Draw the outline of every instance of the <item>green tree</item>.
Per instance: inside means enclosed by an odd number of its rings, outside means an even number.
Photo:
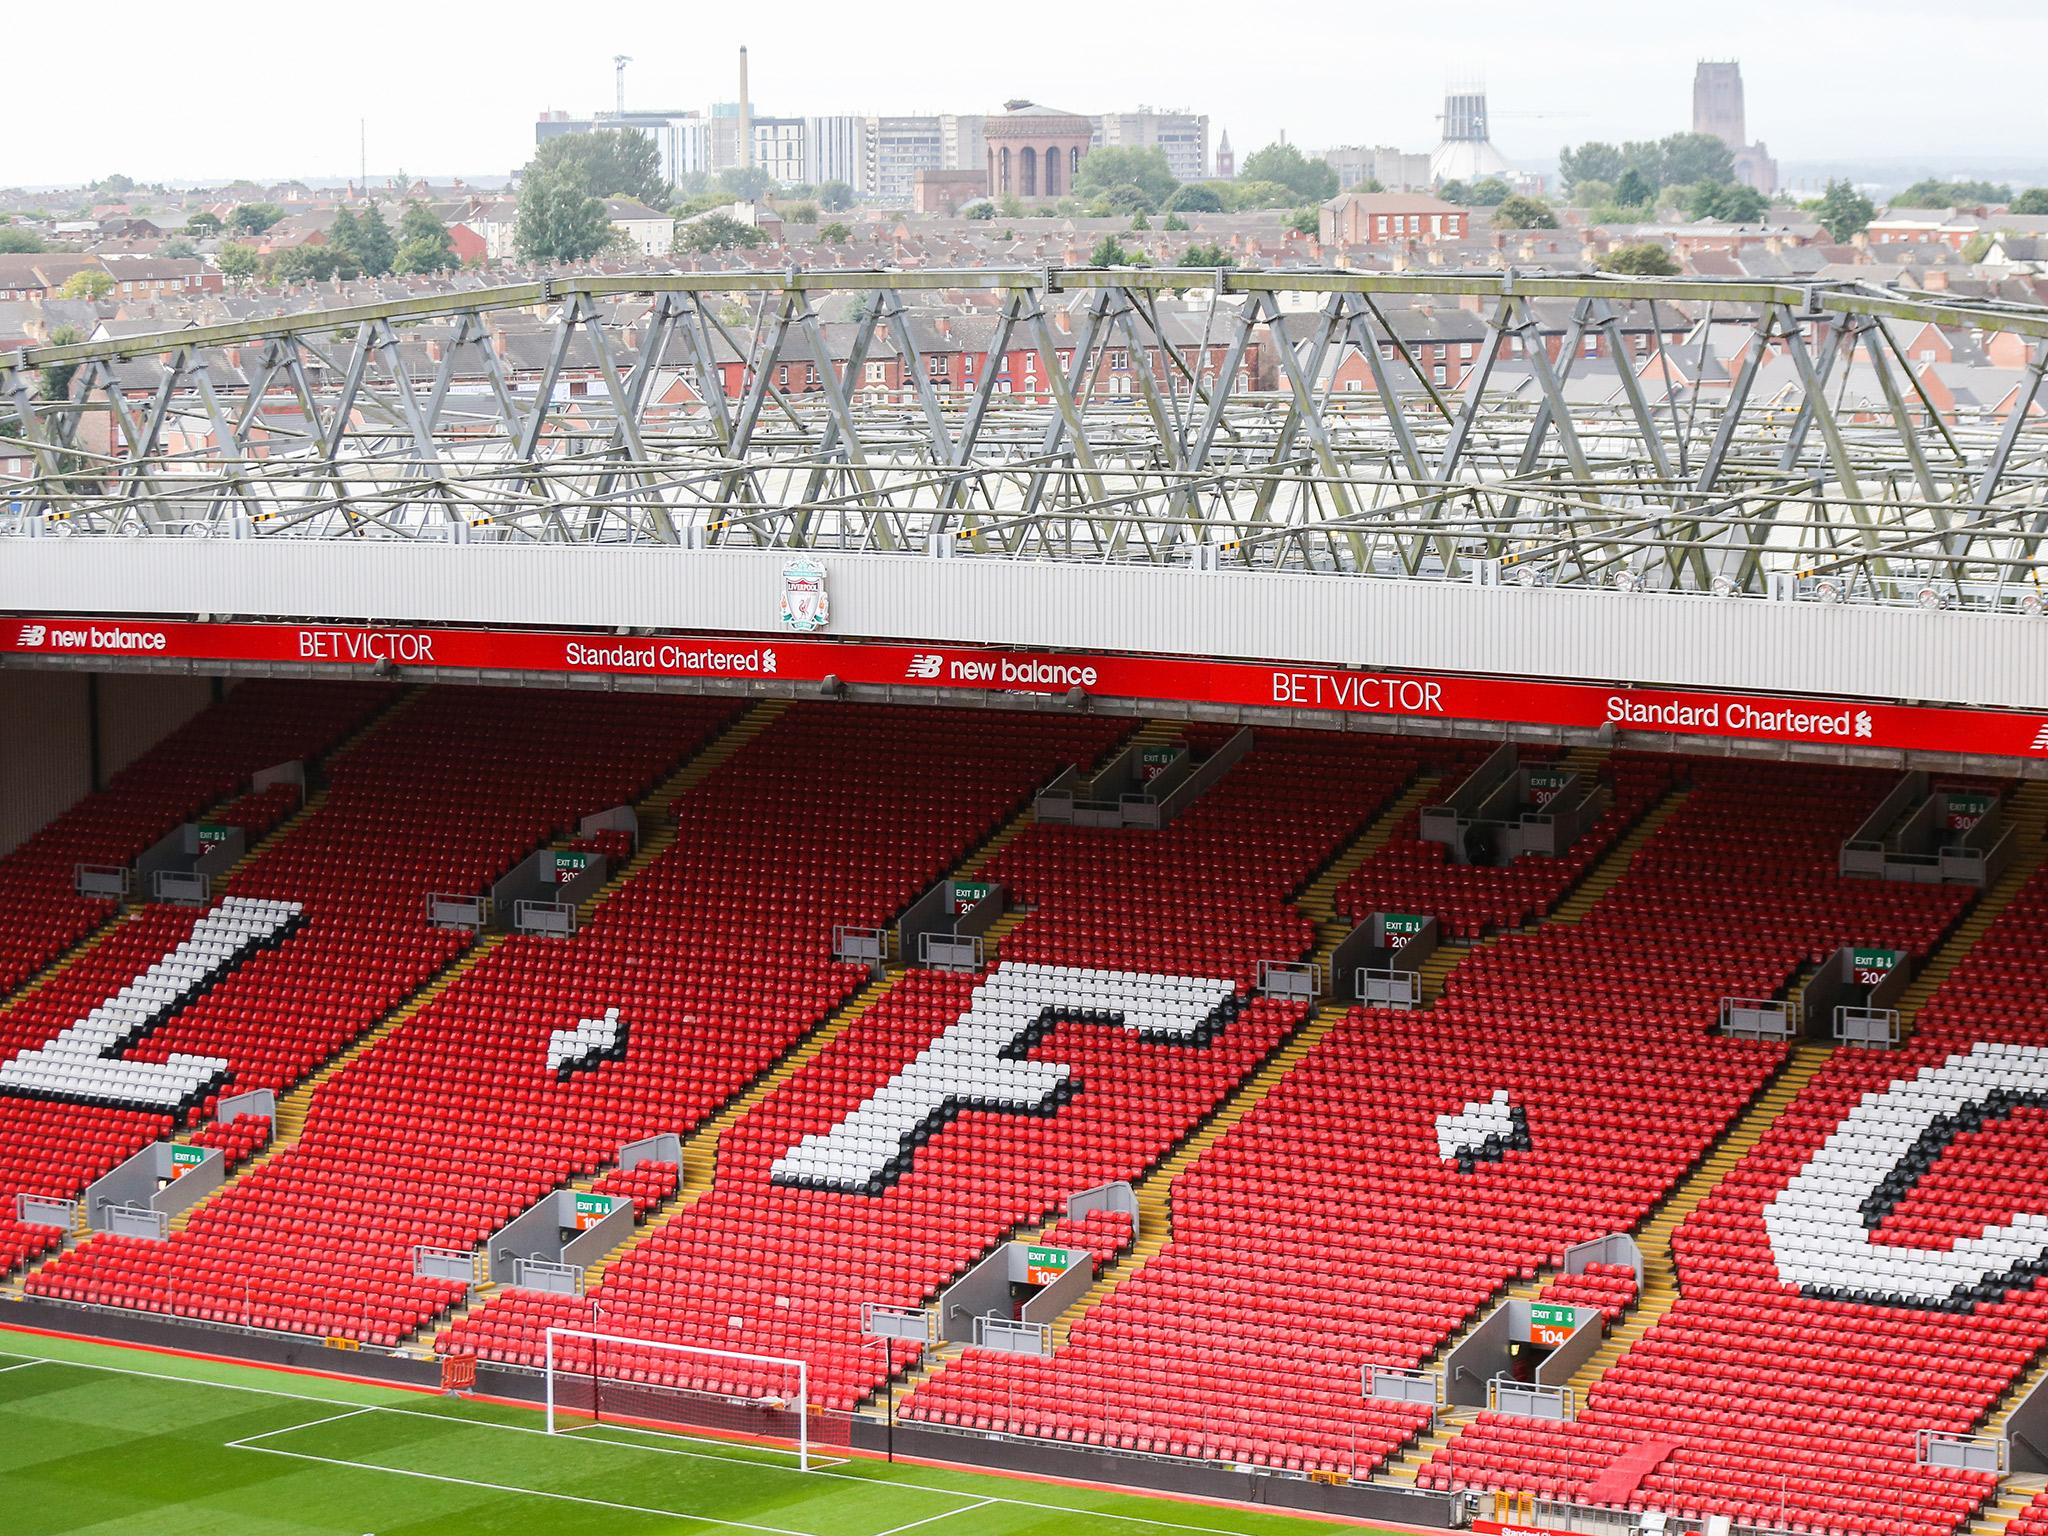
[[[1168,213],[1220,213],[1224,211],[1224,200],[1214,188],[1203,184],[1185,184],[1174,190],[1163,206]]]
[[[262,234],[284,218],[284,210],[276,205],[268,203],[246,203],[236,207],[229,216],[228,227],[238,233],[252,236]]]
[[[70,398],[72,382],[80,366],[76,363],[47,365],[40,370],[40,396],[46,400],[66,400]],[[53,328],[48,334],[47,345],[54,347],[75,346],[84,340],[82,333],[74,326],[62,325]]]
[[[1104,235],[1091,252],[1089,266],[1099,268],[1138,265],[1138,256],[1124,246],[1114,235]]]
[[[1291,208],[1300,202],[1300,198],[1289,186],[1273,181],[1242,181],[1233,185],[1230,195],[1230,211],[1253,209]]]
[[[757,247],[766,242],[766,232],[758,226],[743,223],[727,214],[713,212],[681,227],[674,243],[679,250],[703,253],[738,247]]]
[[[984,199],[968,205],[964,211],[964,217],[970,220],[981,221],[992,221],[996,216],[996,204],[990,200]]]
[[[1831,180],[1816,207],[1817,219],[1837,244],[1846,243],[1865,230],[1875,216],[1876,210],[1870,199],[1847,182]]]
[[[1920,181],[1907,188],[1891,201],[1894,207],[1933,208],[1967,205],[2008,203],[2013,198],[2010,185],[1992,183],[1981,179],[1942,180],[1929,178]]]
[[[1974,264],[1981,261],[1991,248],[1994,239],[1992,235],[1980,231],[1967,239],[1959,252],[1964,262]]]
[[[2008,211],[2013,214],[2027,216],[2048,216],[2048,188],[2034,187],[2022,191],[2011,203]]]
[[[197,248],[191,240],[182,237],[169,239],[159,249],[158,256],[171,259],[193,259],[198,255]]]
[[[1605,270],[1616,273],[1639,276],[1675,276],[1679,269],[1669,252],[1662,245],[1645,242],[1619,246],[1610,250],[1601,264]]]
[[[402,274],[425,273],[451,270],[460,265],[452,239],[440,220],[424,205],[416,200],[409,202],[397,229],[397,248],[392,269]]]
[[[585,261],[604,248],[612,232],[602,201],[570,185],[558,184],[543,178],[530,178],[522,188],[515,231],[515,246],[522,259],[557,264]]]
[[[553,184],[568,185],[590,198],[630,197],[654,207],[665,207],[673,194],[660,175],[659,153],[653,138],[633,130],[602,130],[590,133],[558,135],[541,144],[521,174],[528,180],[538,177]]]
[[[854,189],[845,181],[835,180],[822,183],[818,189],[818,201],[823,211],[842,212],[853,208],[856,199]]]
[[[1698,183],[1688,191],[1686,203],[1691,218],[1745,224],[1759,222],[1768,212],[1769,200],[1756,189],[1737,183]]]
[[[1615,203],[1629,207],[1647,208],[1654,201],[1658,189],[1637,170],[1632,168],[1626,168],[1612,186],[1611,197]],[[1586,186],[1591,187],[1598,184],[1589,182]]]
[[[768,194],[775,185],[773,178],[766,170],[756,167],[742,169],[736,168],[720,172],[716,183],[730,201],[756,201]]]
[[[1213,243],[1188,245],[1181,258],[1180,265],[1189,268],[1233,268],[1236,264],[1234,256],[1219,244]]]
[[[816,202],[796,202],[781,211],[787,223],[798,225],[814,225],[820,221],[820,208]]]
[[[1136,231],[1147,231],[1151,227],[1148,215],[1142,209],[1134,213],[1131,222],[1131,230]]]
[[[97,301],[106,297],[113,289],[115,280],[109,272],[96,268],[83,268],[69,275],[60,286],[57,295],[60,299]]]
[[[184,228],[195,237],[203,238],[219,234],[223,227],[221,219],[209,210],[200,210],[188,216]]]
[[[368,276],[382,276],[391,272],[396,260],[396,241],[379,208],[374,203],[357,219],[357,239],[355,251],[361,271]]]
[[[10,226],[0,228],[0,254],[32,254],[44,251],[44,242],[31,230]]]
[[[1265,146],[1247,157],[1239,172],[1246,181],[1268,181],[1280,184],[1293,193],[1292,202],[1310,201],[1322,202],[1336,195],[1338,188],[1336,171],[1323,161],[1307,159],[1296,146],[1282,142]]]
[[[1685,132],[1670,135],[1659,144],[1663,172],[1661,185],[1676,186],[1707,182],[1718,184],[1732,182],[1734,178],[1733,152],[1723,140],[1712,134]]]
[[[346,280],[359,275],[362,269],[361,243],[362,239],[361,226],[356,216],[350,209],[344,208],[338,210],[328,230],[325,248],[334,264],[330,274],[338,273]]]
[[[238,243],[226,243],[217,251],[215,258],[216,265],[224,276],[233,280],[243,280],[256,274],[261,261],[254,247]]]
[[[123,198],[137,187],[133,179],[123,174],[113,174],[101,179],[93,184],[92,190],[106,197],[113,198]]]
[[[262,258],[261,271],[265,282],[280,285],[285,285],[311,280],[316,276],[311,254],[313,247],[297,246],[284,248],[270,253]],[[328,276],[333,274],[333,257],[329,252],[327,256]]]
[[[1554,211],[1546,204],[1528,197],[1510,196],[1495,207],[1492,219],[1494,227],[1506,230],[1555,229],[1560,226]]]
[[[820,240],[825,244],[844,245],[850,243],[852,236],[851,228],[844,222],[834,221],[824,224],[818,231]]]
[[[1590,141],[1574,148],[1568,146],[1561,150],[1559,157],[1560,175],[1568,188],[1576,189],[1584,182],[1596,180],[1611,185],[1618,183],[1627,167],[1620,149],[1613,144],[1599,141]]]
[[[1162,149],[1111,146],[1089,152],[1082,160],[1074,176],[1073,191],[1084,200],[1105,202],[1124,211],[1149,211],[1161,208],[1179,187]]]
[[[1162,225],[1162,229],[1167,232],[1178,232],[1185,231],[1190,227],[1185,219],[1177,212],[1169,212],[1165,215]]]
[[[1320,233],[1320,208],[1313,205],[1295,210],[1285,222],[1285,227],[1297,233],[1312,237]]]
[[[1472,184],[1468,190],[1470,206],[1497,207],[1508,200],[1513,194],[1512,189],[1506,181],[1498,177],[1486,177]]]

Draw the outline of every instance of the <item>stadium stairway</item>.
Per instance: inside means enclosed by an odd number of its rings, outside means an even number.
[[[1668,1313],[1679,1298],[1672,1235],[1753,1148],[1834,1053],[1834,1046],[1807,1042],[1794,1048],[1786,1063],[1688,1176],[1633,1233],[1643,1256],[1643,1285],[1636,1301],[1595,1352],[1568,1383],[1577,1404],[1583,1405],[1594,1386],[1627,1350]]]
[[[899,956],[885,962],[883,971],[797,1041],[791,1049],[717,1113],[682,1138],[678,1191],[652,1211],[617,1246],[593,1262],[585,1275],[588,1289],[601,1285],[606,1273],[674,1219],[685,1213],[714,1188],[720,1147],[732,1128],[859,1022],[891,991],[909,969]],[[763,730],[788,707],[779,700],[759,704],[655,795],[652,802],[663,804],[704,777]],[[1034,824],[1034,810],[1029,802],[957,863],[945,878],[972,879],[1006,846]],[[422,1328],[405,1346],[429,1345],[440,1332],[481,1306],[488,1294]],[[666,826],[643,846],[643,860],[651,860],[675,841],[672,827]],[[1028,914],[1019,911],[1000,920],[987,935],[992,959],[995,945]],[[619,883],[643,861],[638,858],[614,883]],[[1118,740],[1116,751],[1129,744],[1129,737]]]
[[[1568,1383],[1581,1406],[1606,1372],[1671,1310],[1679,1295],[1671,1242],[1676,1230],[1756,1145],[1769,1128],[1834,1054],[1834,1046],[1806,1041],[1796,1045],[1787,1062],[1693,1172],[1650,1215],[1634,1234],[1643,1253],[1645,1279],[1639,1297],[1601,1346]],[[2048,822],[2048,784],[2031,780],[2011,797],[2011,815],[2022,849],[2000,879],[1972,906],[1915,977],[1901,1003],[1902,1029],[1909,1031],[1920,1008],[1946,980],[2048,856],[2042,833]],[[1678,791],[1648,817],[1585,884],[1609,888],[1626,868],[1626,860],[1684,800],[1686,791]],[[1997,1433],[2010,1409],[2048,1369],[2046,1358],[2019,1382],[1987,1421],[1985,1432]],[[1592,903],[1580,901],[1580,893],[1561,904],[1556,921],[1580,921]],[[1399,1467],[1408,1482],[1429,1456],[1413,1462],[1405,1454]],[[1440,1447],[1455,1437],[1459,1425],[1426,1437]],[[1599,881],[1612,864],[1612,878]]]
[[[1962,1531],[1961,1536],[2004,1536],[2028,1510],[2036,1510],[2044,1492],[2048,1492],[2048,1478],[2030,1475],[2010,1476],[2002,1482],[1997,1493]],[[2035,1379],[2030,1374],[2028,1384]]]
[[[1098,1305],[1165,1248],[1172,1233],[1172,1184],[1277,1085],[1348,1012],[1350,1004],[1332,1000],[1319,1005],[1302,1025],[1262,1066],[1222,1100],[1206,1121],[1133,1187],[1139,1208],[1139,1235],[1125,1254],[1105,1267],[1092,1286],[1053,1323],[1054,1351],[1067,1341],[1074,1321]],[[1326,968],[1335,949],[1351,927],[1335,910],[1334,896],[1351,874],[1389,841],[1394,832],[1441,787],[1437,775],[1419,775],[1332,861],[1305,884],[1292,903],[1315,923],[1314,961]],[[899,1392],[904,1397],[935,1374],[945,1363],[928,1352],[925,1363],[903,1379]],[[946,1361],[960,1353],[957,1345],[941,1349]]]
[[[1479,1413],[1480,1409],[1448,1405],[1440,1407],[1434,1426],[1408,1443],[1373,1475],[1373,1480],[1414,1487],[1421,1469]],[[1510,1300],[1532,1301],[1542,1292],[1552,1273],[1547,1270],[1531,1279],[1514,1281],[1502,1289],[1489,1304],[1477,1311],[1462,1329],[1443,1341],[1421,1364],[1422,1370],[1441,1370],[1448,1356]]]
[[[230,1175],[221,1186],[171,1220],[170,1232],[182,1232],[201,1211],[301,1141],[314,1097],[328,1082],[396,1032],[458,982],[504,942],[504,933],[481,935],[381,1021],[279,1099],[270,1142],[258,1153]],[[779,700],[756,706],[717,735],[636,807],[643,819],[656,818],[657,831],[644,840],[641,849],[579,908],[579,921],[675,839],[665,808],[672,797],[695,783],[773,721],[788,706]],[[412,689],[348,739],[328,758],[331,762],[400,713],[422,694]],[[236,871],[314,813],[327,798],[322,790],[233,867]]]

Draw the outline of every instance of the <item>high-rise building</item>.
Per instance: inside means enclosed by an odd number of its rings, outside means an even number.
[[[1142,108],[1134,112],[1103,114],[1092,117],[1093,147],[1157,148],[1162,151],[1175,178],[1184,182],[1204,180],[1209,176],[1208,116],[1185,111]]]
[[[1717,137],[1732,150],[1736,179],[1768,195],[1777,188],[1777,168],[1762,141],[1751,143],[1747,137],[1744,87],[1739,62],[1731,60],[1702,60],[1697,65],[1693,91],[1692,131]]]
[[[936,170],[944,167],[945,138],[943,120],[937,115],[923,116],[869,116],[865,121],[864,146],[864,181],[858,188],[866,196],[887,204],[908,208],[913,204],[917,173],[927,169]]]
[[[816,186],[836,181],[854,188],[856,192],[863,190],[864,170],[863,148],[865,120],[857,115],[836,115],[804,118],[804,158],[802,180]]]
[[[1337,173],[1340,191],[1352,189],[1374,180],[1386,191],[1426,190],[1431,186],[1430,155],[1420,152],[1410,153],[1391,146],[1341,146],[1324,152],[1321,158]]]
[[[752,143],[752,168],[766,173],[772,182],[781,185],[794,185],[806,180],[806,119],[791,117],[773,117],[753,115],[750,122]]]
[[[985,170],[986,156],[984,129],[985,117],[981,114],[941,114],[942,169],[981,172]]]

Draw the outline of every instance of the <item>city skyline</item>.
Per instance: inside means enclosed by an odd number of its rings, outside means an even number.
[[[2038,154],[2039,109],[2025,89],[1987,90],[1979,73],[1931,69],[1902,29],[1925,14],[1899,0],[1807,0],[1800,32],[1839,43],[1840,72],[1817,71],[1810,46],[1787,47],[1784,7],[1734,0],[1696,18],[1651,14],[1613,0],[1588,0],[1565,29],[1531,20],[1525,9],[1485,0],[1465,8],[1454,46],[1439,19],[1393,10],[1333,29],[1325,11],[1286,0],[1260,9],[1257,26],[1278,49],[1279,68],[1246,69],[1239,11],[1200,0],[1171,35],[1113,15],[1091,21],[1074,48],[1018,50],[991,27],[985,41],[1008,50],[1002,66],[960,70],[961,50],[980,40],[953,10],[918,2],[858,11],[793,0],[771,29],[750,10],[696,17],[684,33],[657,7],[634,0],[572,34],[519,21],[554,15],[525,2],[505,7],[509,27],[473,38],[464,16],[365,0],[360,31],[324,36],[313,111],[265,114],[244,104],[162,113],[146,125],[67,108],[76,77],[33,71],[9,91],[21,118],[64,123],[62,134],[14,137],[0,161],[0,186],[75,185],[118,171],[144,181],[199,182],[232,176],[342,178],[358,171],[358,118],[366,119],[370,174],[505,175],[531,155],[534,116],[552,107],[581,116],[613,106],[613,54],[631,53],[625,94],[630,108],[699,107],[735,96],[737,48],[752,46],[756,109],[781,114],[991,112],[1016,95],[1087,113],[1184,106],[1229,131],[1240,156],[1281,136],[1307,150],[1374,142],[1425,151],[1436,141],[1445,86],[1482,79],[1492,96],[1495,142],[1515,162],[1543,166],[1568,142],[1658,137],[1689,126],[1692,73],[1699,58],[1736,58],[1744,67],[1751,131],[1786,161],[1916,159],[1967,169]],[[97,94],[112,101],[162,98],[164,80],[191,69],[214,71],[223,89],[185,99],[261,101],[260,84],[306,69],[303,51],[267,13],[236,2],[214,8],[224,25],[153,36],[151,49],[94,60]],[[2048,40],[2048,16],[2023,0],[1991,0],[1943,20],[1945,57],[2024,57]],[[46,11],[10,21],[25,58],[72,46]],[[348,89],[354,77],[391,82],[376,96]],[[141,8],[120,0],[107,8],[113,26]]]

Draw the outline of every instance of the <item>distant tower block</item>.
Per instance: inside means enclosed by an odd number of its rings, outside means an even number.
[[[1732,61],[1703,61],[1697,64],[1693,95],[1693,132],[1716,136],[1735,150],[1747,144],[1743,83],[1739,63]]]
[[[1693,95],[1692,131],[1717,137],[1733,151],[1735,179],[1769,195],[1777,188],[1777,168],[1763,142],[1750,143],[1747,137],[1744,87],[1739,62],[1703,60],[1697,64]]]

